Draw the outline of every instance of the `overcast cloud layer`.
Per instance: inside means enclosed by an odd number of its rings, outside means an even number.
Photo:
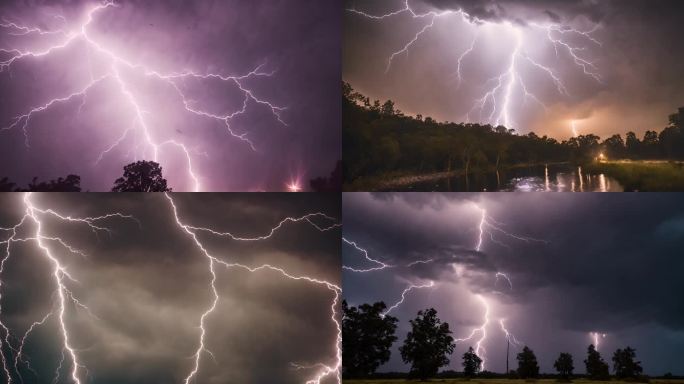
[[[340,156],[340,40],[342,4],[335,1],[297,0],[214,1],[138,1],[116,0],[114,6],[96,13],[86,31],[93,42],[127,62],[147,68],[116,67],[131,94],[135,97],[152,140],[162,144],[158,158],[171,185],[177,191],[194,190],[184,152],[175,143],[185,144],[203,191],[285,190],[285,184],[298,177],[305,186],[314,176],[328,176]],[[0,174],[24,186],[34,177],[53,178],[71,173],[80,175],[85,190],[110,190],[125,165],[136,159],[153,160],[155,153],[139,130],[124,131],[140,126],[136,112],[114,77],[105,77],[83,97],[78,96],[31,116],[26,139],[20,125],[0,134]],[[52,100],[82,91],[92,80],[111,73],[111,59],[80,37],[42,57],[23,57],[0,73],[0,128],[12,125],[14,118]],[[52,46],[61,46],[87,19],[87,12],[100,3],[96,1],[48,2],[3,1],[0,10],[4,24],[13,23],[56,33],[38,34],[7,26],[0,29],[0,49],[41,52]],[[186,72],[243,77],[261,65],[259,72],[273,76],[252,76],[240,82],[255,98],[281,108],[281,124],[266,105],[250,99],[245,112],[228,121],[235,135],[245,134],[255,147],[229,134],[225,123],[209,118],[206,114],[226,116],[242,109],[246,94],[232,81],[187,78],[174,81],[186,95],[189,108],[206,113],[203,117],[188,112],[173,86],[148,74],[151,70],[165,75]],[[8,60],[15,52],[2,51],[0,60]]]
[[[391,361],[380,370],[406,371],[397,348],[402,344],[409,326],[408,322],[420,309],[435,307],[442,319],[450,324],[456,338],[463,338],[483,322],[484,306],[474,295],[479,293],[490,304],[490,323],[487,328],[486,351],[486,370],[505,372],[506,341],[498,322],[504,318],[506,328],[535,351],[543,372],[554,372],[552,365],[560,352],[572,352],[577,372],[584,372],[583,360],[593,331],[606,333],[598,348],[608,362],[614,350],[629,345],[635,348],[647,375],[684,374],[681,357],[684,353],[684,285],[681,275],[684,265],[681,253],[684,243],[684,201],[676,194],[613,195],[608,194],[554,195],[531,194],[354,194],[343,196],[344,237],[367,249],[371,257],[399,267],[367,273],[343,272],[344,297],[352,305],[383,300],[390,306],[399,300],[403,289],[412,284],[436,283],[435,287],[411,291],[402,307],[392,314],[401,320]],[[494,230],[484,231],[481,249],[477,251],[481,208],[486,208],[490,223],[517,236],[539,240],[523,241]],[[363,255],[346,244],[343,249],[343,265],[359,268],[378,266],[364,260]],[[473,341],[458,345],[449,368],[461,371],[460,357]],[[506,273],[511,280],[512,288],[502,279],[496,279],[496,272]],[[519,350],[511,345],[511,364],[515,367],[515,355]],[[429,259],[434,261],[406,267],[412,262]]]
[[[194,352],[198,346],[200,315],[212,304],[209,264],[189,235],[176,226],[169,203],[163,194],[84,194],[45,194],[30,197],[36,206],[74,216],[96,216],[115,211],[133,215],[140,221],[112,218],[97,223],[112,230],[111,237],[104,232],[93,233],[86,225],[77,223],[65,224],[47,217],[43,228],[45,236],[59,236],[87,254],[87,258],[67,252],[56,243],[48,241],[55,255],[78,283],[69,282],[68,287],[83,304],[89,307],[92,315],[72,304],[67,305],[66,320],[72,344],[89,373],[88,383],[181,383],[192,369]],[[290,364],[334,364],[336,330],[329,311],[335,294],[323,286],[288,279],[272,271],[249,272],[216,266],[219,299],[215,312],[207,318],[207,347],[214,355],[203,354],[195,383],[301,383],[311,378],[318,368],[295,370]],[[189,225],[206,226],[244,236],[264,235],[283,218],[319,211],[337,218],[340,214],[339,199],[320,195],[173,194],[181,218]],[[270,240],[244,243],[201,235],[200,239],[210,252],[220,259],[255,267],[266,263],[283,268],[294,275],[307,275],[339,284],[339,228],[322,233],[305,222],[285,224]],[[51,264],[34,242],[11,243],[11,258],[4,263],[1,320],[19,338],[33,322],[39,320],[58,303]],[[22,364],[18,365],[27,383],[51,383],[60,359],[62,341],[55,316],[31,333],[24,350],[37,377]],[[0,199],[0,227],[15,225],[23,214],[22,194],[1,194]],[[19,232],[19,236],[31,236],[35,228],[30,222]],[[68,382],[68,358],[61,373],[63,383]],[[4,352],[13,357],[5,344]],[[3,242],[9,234],[3,230]]]
[[[661,130],[668,125],[668,116],[684,105],[684,94],[680,62],[684,59],[681,22],[684,11],[684,3],[676,0],[409,0],[409,5],[417,14],[463,9],[477,24],[468,24],[457,14],[436,18],[433,27],[426,30],[406,52],[396,56],[390,69],[386,74],[387,60],[393,52],[399,51],[430,23],[430,17],[414,18],[406,12],[380,20],[370,19],[350,11],[345,12],[343,78],[354,87],[372,98],[394,100],[398,108],[408,114],[430,116],[440,121],[463,122],[476,101],[497,83],[491,80],[508,69],[516,45],[515,35],[506,22],[519,27],[523,35],[522,54],[551,69],[567,88],[567,95],[561,94],[550,76],[524,59],[518,59],[517,72],[528,90],[547,106],[547,111],[532,98],[525,99],[519,83],[513,88],[510,106],[510,125],[522,133],[534,132],[561,139],[571,136],[570,120],[577,120],[579,134],[595,133],[604,138],[616,133],[636,132],[641,136],[645,130]],[[574,53],[595,66],[601,82],[584,74],[583,69],[575,65],[567,50],[559,45],[558,55],[544,32],[533,24],[553,24],[564,30],[574,28],[579,31],[594,31],[591,35],[600,45],[578,34],[554,32],[552,36],[578,48]],[[369,1],[347,0],[344,6],[374,15],[382,15],[404,8],[404,0]],[[459,57],[470,48],[476,36],[474,50],[461,61],[463,80],[459,85],[457,74]],[[470,114],[470,122],[490,122],[488,105],[481,116],[476,112]],[[507,90],[507,78],[504,84],[500,91]]]

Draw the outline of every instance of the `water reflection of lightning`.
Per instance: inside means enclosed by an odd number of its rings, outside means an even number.
[[[481,98],[474,100],[472,107],[465,116],[465,121],[470,121],[471,115],[477,116],[478,121],[496,125],[502,124],[509,128],[517,128],[512,115],[514,97],[521,97],[524,105],[527,100],[531,100],[545,111],[547,107],[539,98],[529,91],[528,80],[523,74],[523,70],[532,71],[554,85],[560,95],[568,96],[569,92],[564,82],[555,70],[530,56],[526,49],[546,44],[553,48],[556,60],[567,60],[583,74],[600,83],[601,77],[595,64],[582,56],[587,47],[574,45],[571,38],[583,40],[586,44],[599,46],[603,45],[593,35],[599,26],[586,31],[551,23],[547,24],[533,23],[523,26],[507,21],[493,22],[476,18],[461,9],[451,10],[418,12],[405,0],[402,8],[384,14],[376,15],[353,8],[349,12],[374,21],[381,21],[388,18],[406,15],[412,19],[424,21],[423,27],[415,33],[411,39],[398,50],[391,53],[387,60],[386,72],[390,70],[395,59],[400,55],[405,54],[426,34],[434,27],[439,18],[448,22],[450,17],[456,17],[459,23],[472,29],[474,37],[457,59],[455,66],[459,88],[465,77],[462,72],[466,59],[477,47],[477,35],[485,27],[496,32],[503,37],[513,36],[515,40],[503,70],[484,83],[485,87]],[[540,40],[539,34],[544,35]]]
[[[123,130],[118,138],[103,148],[94,164],[98,163],[113,150],[130,142],[128,153],[134,160],[143,159],[158,161],[162,151],[166,147],[175,148],[182,161],[187,165],[187,180],[192,186],[191,190],[198,191],[202,189],[201,176],[195,169],[193,155],[197,151],[184,142],[154,134],[144,115],[150,113],[131,89],[131,84],[135,81],[129,73],[141,75],[159,82],[167,87],[169,92],[176,95],[179,103],[186,113],[221,124],[229,135],[256,151],[254,143],[243,133],[235,132],[230,124],[237,116],[245,115],[250,105],[266,108],[278,123],[285,125],[280,115],[286,109],[257,96],[245,83],[248,79],[273,77],[274,71],[264,71],[264,62],[247,73],[239,75],[227,75],[220,73],[201,73],[185,70],[180,72],[164,73],[140,63],[132,62],[95,39],[88,31],[96,16],[110,8],[119,7],[113,1],[107,0],[101,4],[91,7],[80,24],[68,27],[64,17],[54,16],[64,21],[63,28],[52,31],[45,31],[37,27],[22,25],[18,22],[0,24],[0,28],[7,30],[9,35],[32,36],[60,36],[60,40],[43,50],[0,49],[1,53],[10,56],[0,61],[0,72],[11,71],[13,66],[23,60],[41,58],[79,44],[85,44],[85,53],[88,58],[89,82],[81,86],[78,90],[33,106],[29,110],[14,117],[8,125],[0,129],[4,131],[19,128],[24,132],[26,148],[30,147],[29,125],[32,118],[59,105],[70,104],[78,101],[77,117],[87,101],[88,93],[108,84],[116,88],[122,100],[129,105],[134,125]],[[237,110],[221,113],[215,113],[197,103],[183,89],[183,83],[186,79],[201,82],[217,82],[238,90],[243,96],[242,104]],[[91,55],[96,55],[107,64],[102,68],[93,68]],[[101,72],[95,77],[94,72]]]
[[[199,323],[200,332],[198,346],[194,355],[194,367],[185,378],[184,383],[188,384],[195,381],[200,369],[201,358],[203,354],[211,354],[205,344],[207,332],[205,325],[206,320],[216,308],[220,297],[216,286],[217,276],[216,267],[234,268],[243,270],[250,273],[270,271],[292,280],[303,281],[326,288],[331,291],[333,297],[331,301],[331,321],[335,326],[337,334],[334,346],[335,359],[332,364],[319,363],[307,365],[293,364],[294,369],[317,369],[312,378],[305,383],[309,384],[319,384],[328,377],[333,377],[341,384],[341,327],[337,313],[341,288],[337,285],[328,281],[309,276],[293,274],[280,267],[267,264],[256,266],[250,266],[234,262],[227,261],[211,254],[200,240],[197,233],[202,231],[221,236],[227,236],[234,240],[241,241],[254,241],[267,239],[287,221],[304,221],[309,223],[319,231],[323,232],[338,226],[338,224],[322,227],[312,223],[309,218],[320,215],[325,218],[331,218],[326,215],[318,213],[304,216],[297,219],[288,218],[283,220],[266,235],[260,236],[244,237],[203,227],[197,227],[184,223],[179,214],[177,205],[168,192],[166,196],[171,206],[175,222],[184,232],[188,234],[198,248],[207,259],[209,271],[211,275],[210,286],[213,297],[211,304],[201,316]]]

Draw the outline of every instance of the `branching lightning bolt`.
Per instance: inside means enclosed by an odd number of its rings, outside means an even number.
[[[30,147],[29,127],[32,118],[60,104],[68,104],[80,101],[77,111],[77,117],[88,101],[87,96],[89,92],[107,82],[116,87],[121,97],[130,107],[133,118],[132,126],[123,130],[117,139],[102,149],[94,164],[96,165],[113,150],[130,142],[128,153],[134,160],[143,159],[151,159],[158,163],[161,151],[168,147],[174,149],[181,157],[187,165],[187,177],[194,191],[202,190],[201,175],[197,172],[193,155],[198,151],[175,139],[164,139],[154,134],[144,115],[149,113],[129,86],[133,80],[127,77],[124,71],[130,71],[161,82],[167,85],[169,90],[177,96],[185,112],[206,119],[215,121],[225,127],[227,134],[247,145],[256,152],[255,144],[248,138],[247,133],[238,133],[231,128],[231,121],[238,116],[245,115],[250,104],[266,108],[279,124],[286,125],[281,114],[287,109],[258,96],[244,82],[249,79],[275,76],[275,72],[264,70],[266,63],[262,63],[247,73],[239,75],[227,75],[219,73],[201,73],[185,70],[172,73],[164,73],[143,64],[132,62],[102,44],[89,34],[88,30],[98,13],[104,13],[108,8],[119,7],[113,1],[107,0],[89,9],[84,20],[80,25],[67,29],[66,20],[60,16],[54,16],[65,21],[63,29],[48,31],[14,22],[3,21],[0,25],[10,35],[30,36],[63,35],[63,40],[43,50],[0,49],[0,52],[10,56],[0,62],[0,72],[11,71],[13,65],[22,60],[50,56],[53,52],[84,42],[89,63],[90,82],[77,91],[61,97],[54,98],[43,104],[32,107],[26,112],[15,116],[7,126],[0,128],[0,132],[19,128],[24,132],[26,148]],[[182,82],[187,80],[219,82],[238,89],[244,97],[241,107],[235,111],[223,113],[211,113],[190,98],[182,88]],[[101,76],[94,77],[90,58],[94,53],[107,62],[107,68]]]
[[[87,225],[94,233],[105,232],[111,234],[111,230],[98,223],[114,218],[136,220],[132,216],[117,212],[95,217],[75,217],[61,214],[51,209],[40,209],[31,199],[32,193],[26,193],[23,198],[25,213],[17,225],[7,228],[0,228],[1,233],[8,235],[0,244],[5,246],[5,254],[0,265],[0,316],[2,316],[2,277],[6,262],[10,259],[12,243],[34,242],[46,260],[51,265],[57,299],[54,308],[39,320],[34,321],[18,341],[18,346],[12,345],[10,329],[0,320],[0,325],[5,335],[0,341],[0,355],[7,383],[13,383],[12,367],[22,383],[24,381],[18,369],[21,364],[25,365],[29,370],[33,371],[27,358],[24,353],[24,347],[31,333],[38,327],[43,325],[52,318],[56,318],[61,333],[63,356],[52,382],[56,382],[65,358],[71,365],[69,376],[74,383],[81,384],[83,375],[87,370],[79,358],[66,322],[67,312],[67,304],[70,303],[92,315],[88,306],[78,300],[69,288],[68,283],[79,283],[66,269],[52,245],[58,245],[68,252],[84,256],[86,255],[69,244],[63,239],[46,234],[43,222],[45,216],[55,217],[64,223]],[[33,225],[33,235],[26,237],[21,236],[20,230],[26,228],[30,230]],[[14,362],[11,368],[9,364],[10,356],[6,355],[6,351],[14,354]]]
[[[342,239],[344,243],[349,245],[353,247],[358,251],[362,253],[367,261],[371,262],[377,265],[376,267],[372,267],[363,269],[359,269],[344,265],[343,264],[343,269],[349,270],[353,272],[357,272],[362,273],[374,271],[381,270],[388,268],[392,268],[392,266],[376,259],[371,258],[368,254],[368,252],[366,249],[362,248],[355,242],[349,240],[343,237]]]
[[[512,113],[513,99],[518,95],[523,96],[523,104],[528,100],[532,100],[546,111],[547,105],[531,92],[526,79],[520,72],[525,64],[552,82],[561,96],[569,96],[569,92],[563,80],[550,66],[543,64],[529,56],[525,47],[538,45],[546,42],[552,46],[557,60],[567,59],[585,75],[600,83],[601,77],[595,64],[582,56],[582,52],[586,47],[574,45],[567,39],[568,35],[573,35],[592,45],[603,46],[592,34],[601,26],[599,25],[588,31],[584,31],[556,24],[546,24],[532,23],[526,26],[517,25],[507,21],[492,22],[474,17],[461,9],[453,10],[416,12],[408,0],[405,0],[402,8],[383,14],[375,15],[353,8],[346,11],[374,21],[381,21],[385,19],[407,15],[412,19],[425,21],[423,27],[417,31],[409,41],[398,50],[391,53],[387,60],[386,72],[389,72],[396,57],[403,54],[408,54],[411,48],[434,27],[438,19],[444,19],[457,14],[461,23],[468,26],[475,31],[475,36],[468,47],[458,57],[455,67],[459,87],[464,80],[463,71],[466,59],[476,49],[477,33],[483,26],[491,26],[501,29],[501,36],[513,35],[516,39],[513,49],[509,54],[508,64],[502,71],[485,82],[485,90],[481,97],[475,100],[464,118],[466,122],[470,122],[472,114],[478,117],[479,122],[505,126],[509,128],[516,128]],[[529,30],[541,30],[545,36],[545,41],[527,41],[532,37],[524,33]]]
[[[211,304],[201,316],[199,324],[200,332],[199,343],[194,355],[194,366],[184,380],[185,384],[194,383],[199,372],[202,354],[211,354],[206,345],[207,330],[205,326],[206,320],[216,309],[220,296],[215,284],[218,278],[216,271],[216,267],[234,268],[241,269],[251,273],[266,271],[274,272],[288,279],[303,281],[326,288],[331,291],[333,298],[331,302],[331,320],[334,324],[337,331],[334,349],[335,353],[335,361],[331,364],[318,363],[310,365],[293,364],[294,369],[315,369],[319,370],[305,384],[320,384],[322,380],[328,377],[335,377],[337,382],[341,384],[341,325],[337,316],[341,287],[331,282],[313,277],[293,274],[280,267],[268,264],[264,264],[256,267],[227,261],[211,254],[197,236],[199,231],[203,231],[220,236],[227,236],[234,240],[241,241],[253,241],[269,239],[285,222],[308,222],[317,230],[323,232],[335,227],[336,225],[322,227],[310,221],[311,217],[319,215],[326,218],[333,219],[321,213],[317,213],[303,216],[297,219],[287,218],[270,230],[268,235],[249,237],[240,237],[229,233],[217,231],[207,228],[192,226],[184,223],[179,214],[177,206],[170,194],[166,193],[166,197],[171,206],[176,224],[191,238],[197,247],[207,259],[209,271],[211,275],[210,286],[213,297]]]
[[[83,256],[87,255],[69,244],[66,240],[49,235],[43,224],[45,217],[55,218],[64,224],[84,225],[96,234],[103,232],[111,235],[112,231],[102,223],[109,219],[128,219],[138,222],[133,216],[118,212],[94,217],[76,217],[60,213],[52,209],[44,209],[37,206],[32,199],[32,193],[26,193],[23,199],[25,214],[15,226],[0,229],[3,238],[0,244],[6,248],[0,263],[0,333],[0,359],[7,382],[11,384],[16,376],[23,382],[19,367],[23,367],[34,372],[24,351],[24,347],[32,332],[37,328],[56,318],[62,337],[62,356],[52,381],[58,383],[62,368],[69,369],[69,379],[76,384],[86,383],[87,370],[79,357],[67,324],[69,313],[67,306],[69,302],[94,317],[87,305],[79,301],[67,284],[78,282],[67,270],[54,247],[60,247],[66,252]],[[269,239],[287,223],[305,223],[321,233],[339,227],[335,219],[325,214],[318,212],[296,217],[287,217],[279,222],[264,235],[246,237],[202,227],[185,224],[171,195],[166,195],[176,223],[183,232],[189,235],[197,247],[207,259],[211,277],[210,286],[213,296],[211,304],[201,315],[199,344],[194,356],[194,366],[183,383],[195,382],[200,369],[201,358],[204,353],[211,355],[205,344],[207,335],[206,320],[216,308],[220,297],[216,285],[218,278],[216,268],[220,267],[240,269],[250,273],[271,272],[292,280],[307,282],[328,289],[332,295],[330,307],[332,322],[337,330],[333,349],[334,361],[328,364],[318,363],[308,366],[294,364],[299,369],[316,369],[306,384],[320,384],[325,378],[332,378],[341,383],[341,326],[337,317],[341,288],[334,283],[314,277],[294,274],[278,266],[267,264],[252,266],[231,262],[211,255],[199,238],[197,233],[206,232],[218,236],[226,236],[236,241],[256,241]],[[52,267],[57,299],[53,309],[30,325],[21,338],[12,337],[11,331],[2,320],[2,278],[6,264],[12,254],[11,249],[15,243],[34,242]],[[27,237],[22,233],[33,228],[33,233]]]
[[[404,289],[401,295],[401,297],[399,301],[398,301],[387,309],[381,316],[384,317],[392,311],[399,307],[404,301],[407,293],[413,290],[414,289],[418,289],[429,288],[434,287],[434,283],[435,282],[431,281],[429,283],[420,285],[413,285],[413,284]]]

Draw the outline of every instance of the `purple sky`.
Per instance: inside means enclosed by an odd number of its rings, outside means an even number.
[[[4,27],[0,28],[1,61],[5,62],[0,73],[0,122],[10,129],[0,132],[0,174],[23,186],[34,176],[44,179],[75,173],[81,176],[84,190],[109,190],[125,165],[137,159],[159,160],[173,190],[190,190],[229,191],[284,190],[287,183],[297,179],[306,187],[310,178],[329,175],[340,156],[339,97],[341,5],[334,2],[269,0],[265,1],[121,1],[93,12],[100,2],[80,1],[66,3],[42,2],[31,6],[19,1],[4,2],[0,9]],[[31,114],[24,130],[25,119],[14,119],[59,98],[68,98]]]
[[[599,351],[608,363],[617,348],[634,347],[648,375],[684,374],[681,358],[684,354],[684,308],[681,296],[684,286],[680,275],[684,265],[681,257],[684,235],[684,200],[676,194],[557,194],[380,193],[376,194],[348,193],[343,196],[344,227],[343,236],[369,251],[370,257],[396,267],[364,273],[343,271],[343,295],[350,305],[383,301],[389,306],[400,300],[402,291],[410,285],[424,285],[433,280],[434,287],[413,290],[407,294],[405,302],[390,314],[399,318],[398,339],[393,348],[390,362],[381,367],[380,371],[408,371],[398,351],[418,310],[434,307],[442,320],[448,322],[455,338],[465,338],[484,323],[485,308],[478,294],[489,304],[489,323],[485,328],[488,335],[483,343],[486,370],[505,372],[506,339],[498,320],[505,319],[504,325],[517,339],[535,351],[542,372],[554,372],[553,363],[561,352],[570,352],[574,357],[575,372],[583,373],[587,346],[593,341],[589,333],[595,331],[607,334],[599,342]],[[379,266],[364,259],[363,253],[345,244],[342,250],[343,264],[360,269]],[[461,371],[461,354],[482,335],[477,332],[473,340],[458,344],[448,368]],[[511,344],[511,367],[516,368],[515,355],[521,348]],[[486,223],[482,226],[482,209],[487,210]],[[512,285],[502,277],[497,278],[497,273],[506,273]],[[410,264],[420,260],[432,262]]]
[[[642,136],[645,130],[661,130],[668,125],[668,117],[684,104],[684,90],[681,73],[682,50],[681,21],[684,14],[684,3],[677,0],[410,0],[345,0],[343,78],[359,91],[375,99],[392,99],[398,108],[408,114],[430,116],[440,121],[465,121],[507,125],[522,133],[534,132],[560,139],[570,138],[574,119],[578,134],[594,133],[604,138],[616,133],[624,134],[631,130]],[[394,55],[388,70],[388,60]]]

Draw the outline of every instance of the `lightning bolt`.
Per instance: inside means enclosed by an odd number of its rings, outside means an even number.
[[[490,309],[489,304],[485,298],[481,295],[477,294],[475,296],[483,305],[485,309],[483,320],[483,323],[478,327],[474,328],[468,336],[464,338],[453,340],[457,343],[461,343],[465,341],[470,341],[475,339],[476,335],[480,336],[475,342],[475,352],[482,360],[482,369],[484,370],[486,357],[485,357],[486,351],[482,345],[485,340],[487,336],[486,330],[488,325],[490,321],[489,317]]]
[[[599,342],[601,338],[605,338],[607,334],[603,333],[595,332],[590,332],[590,335],[594,342],[595,349],[598,351],[599,349]]]
[[[371,262],[377,265],[376,267],[372,267],[363,269],[357,269],[349,266],[343,265],[342,268],[354,272],[362,273],[375,271],[393,267],[393,266],[372,258],[368,255],[368,251],[366,249],[362,248],[355,242],[349,240],[343,237],[342,239],[344,243],[349,245],[353,247],[358,251],[362,253],[367,261]]]
[[[60,259],[56,247],[61,247],[64,251],[81,256],[88,256],[63,239],[46,233],[44,218],[50,217],[66,224],[87,226],[94,234],[105,233],[111,236],[113,232],[102,223],[114,219],[130,219],[140,224],[135,217],[118,212],[92,217],[77,217],[60,213],[52,209],[42,209],[33,202],[31,192],[23,196],[25,214],[15,226],[0,229],[3,239],[0,244],[5,247],[4,257],[0,261],[0,329],[2,333],[0,340],[0,358],[8,384],[14,383],[14,376],[23,382],[19,367],[24,366],[35,374],[24,352],[24,347],[32,332],[39,327],[54,319],[58,324],[62,340],[62,356],[52,382],[57,383],[62,369],[69,369],[69,379],[76,384],[85,383],[88,374],[85,366],[79,357],[67,324],[67,318],[72,315],[68,309],[69,303],[95,317],[86,304],[80,301],[69,288],[69,284],[78,282]],[[331,292],[330,318],[337,332],[333,347],[334,359],[332,363],[319,363],[309,366],[293,364],[300,369],[316,369],[306,384],[320,384],[324,379],[331,378],[341,382],[340,370],[341,364],[341,325],[338,319],[338,309],[341,292],[340,286],[332,282],[310,276],[296,274],[276,265],[266,264],[251,266],[224,260],[211,254],[200,240],[198,233],[205,233],[228,238],[234,241],[251,242],[267,240],[287,224],[303,223],[322,233],[340,226],[335,219],[321,212],[312,213],[297,217],[286,217],[262,235],[242,236],[205,227],[193,226],[184,222],[171,195],[166,194],[175,222],[181,230],[191,238],[197,247],[207,259],[209,271],[211,275],[209,286],[213,295],[211,304],[202,314],[199,320],[200,333],[197,348],[193,356],[195,365],[183,381],[187,384],[195,382],[200,369],[201,359],[204,354],[212,355],[205,345],[209,333],[205,322],[217,307],[220,296],[216,285],[218,278],[217,268],[239,269],[251,273],[273,273],[291,280],[304,282],[327,289]],[[10,330],[2,320],[2,302],[3,274],[14,243],[34,242],[52,268],[57,299],[54,308],[44,316],[31,324],[21,338],[13,338]],[[30,236],[21,235],[26,230],[33,230]],[[19,340],[15,345],[12,339]]]
[[[205,324],[207,319],[216,309],[220,296],[215,284],[218,278],[216,268],[219,267],[240,269],[250,273],[265,272],[272,272],[288,279],[307,282],[327,289],[332,293],[331,307],[331,320],[337,330],[337,334],[334,346],[335,359],[332,364],[319,363],[312,365],[292,365],[297,369],[319,369],[306,384],[319,384],[327,377],[333,377],[341,384],[341,325],[338,319],[338,309],[341,287],[331,282],[313,277],[293,274],[280,267],[267,264],[256,266],[250,266],[234,262],[226,261],[211,254],[199,239],[198,232],[203,231],[219,236],[226,236],[237,241],[255,241],[268,239],[286,222],[307,222],[319,231],[323,232],[337,226],[320,227],[309,220],[312,216],[319,216],[330,217],[320,213],[306,215],[299,218],[286,218],[269,231],[268,235],[249,237],[243,237],[202,227],[197,227],[184,223],[179,214],[177,206],[170,194],[165,194],[171,207],[175,221],[179,228],[188,235],[207,260],[209,271],[211,275],[210,286],[213,297],[211,304],[201,315],[199,323],[200,333],[198,345],[194,355],[194,366],[184,380],[184,384],[188,384],[195,381],[200,369],[201,357],[205,354],[212,355],[206,346],[207,329]]]
[[[495,232],[504,236],[521,242],[530,243],[534,242],[548,244],[548,241],[521,235],[507,231],[502,228],[504,225],[489,217],[486,209],[474,204],[475,208],[481,212],[481,218],[478,227],[478,239],[475,248],[478,252],[482,251],[482,248],[484,240],[484,235],[488,234],[491,241],[498,245],[506,248],[510,248],[510,246],[494,237]]]
[[[383,313],[381,315],[383,318],[393,310],[399,307],[404,302],[406,294],[414,289],[418,289],[429,288],[434,287],[434,283],[435,282],[431,281],[429,283],[420,285],[414,285],[412,284],[405,289],[403,291],[401,295],[401,299],[391,306]]]
[[[14,383],[9,364],[10,357],[5,354],[6,350],[15,354],[13,368],[22,383],[23,379],[19,371],[19,365],[23,363],[29,370],[33,371],[24,353],[24,347],[30,335],[36,328],[45,324],[51,317],[55,318],[58,324],[62,340],[62,360],[55,374],[54,382],[58,381],[58,376],[65,358],[68,358],[71,367],[69,375],[71,380],[77,384],[81,384],[83,372],[87,372],[86,368],[80,360],[66,324],[67,312],[67,304],[70,303],[92,315],[89,308],[85,304],[78,300],[68,287],[68,283],[78,283],[58,257],[53,245],[58,245],[69,253],[85,256],[85,254],[67,243],[64,239],[46,234],[43,222],[45,216],[56,218],[62,222],[67,223],[85,225],[94,233],[105,232],[111,235],[111,230],[99,223],[113,218],[137,220],[132,216],[117,212],[95,217],[75,217],[61,214],[51,209],[42,209],[32,202],[32,193],[26,193],[23,198],[25,213],[17,225],[6,228],[0,228],[1,232],[9,236],[0,243],[5,246],[5,254],[0,264],[0,278],[2,277],[6,263],[11,257],[11,244],[31,242],[35,243],[46,260],[52,267],[52,275],[57,296],[55,308],[39,320],[32,323],[18,342],[19,346],[13,346],[11,342],[11,333],[8,327],[0,320],[0,326],[4,333],[4,338],[0,339],[0,358],[8,384]],[[33,236],[25,237],[20,236],[20,231],[26,227],[29,231],[32,225],[33,229]],[[1,278],[0,281],[0,303],[3,282]],[[0,317],[2,314],[2,308],[0,304]]]
[[[546,110],[548,106],[532,93],[527,85],[528,81],[521,73],[521,69],[530,69],[552,82],[561,96],[570,96],[563,79],[550,67],[529,56],[526,47],[535,47],[545,43],[552,46],[557,60],[568,60],[583,74],[599,83],[602,81],[596,64],[581,56],[586,47],[573,45],[568,38],[572,37],[582,40],[588,44],[601,47],[602,43],[592,36],[600,26],[599,24],[589,31],[584,31],[556,24],[531,23],[526,26],[517,25],[507,21],[494,22],[480,19],[469,14],[461,9],[453,10],[417,12],[410,4],[409,0],[405,0],[402,8],[384,14],[374,15],[355,8],[346,9],[351,13],[376,22],[404,15],[414,20],[421,20],[425,23],[401,48],[391,53],[387,60],[386,73],[390,71],[394,61],[398,56],[406,54],[431,30],[440,19],[448,22],[453,16],[457,16],[457,23],[465,26],[474,31],[474,37],[469,45],[458,57],[455,67],[459,88],[464,79],[462,71],[468,57],[476,48],[478,32],[484,28],[493,29],[501,36],[513,35],[515,39],[513,50],[508,54],[507,67],[484,83],[484,91],[481,97],[473,101],[472,106],[464,117],[464,121],[471,122],[471,115],[477,116],[478,121],[496,125],[503,125],[509,128],[516,128],[517,124],[513,118],[512,112],[514,99],[522,95],[523,105],[530,99]],[[533,34],[540,30],[546,38],[542,42]]]
[[[0,128],[0,132],[17,128],[23,130],[26,148],[30,148],[29,124],[35,116],[46,112],[59,105],[71,105],[79,100],[76,117],[88,102],[87,95],[96,89],[107,86],[115,88],[123,101],[129,106],[133,124],[121,132],[119,137],[103,148],[93,165],[97,164],[118,147],[128,146],[127,156],[134,160],[151,159],[158,163],[163,152],[177,153],[186,165],[187,179],[192,191],[199,191],[203,189],[201,181],[203,177],[196,169],[195,160],[198,151],[182,141],[166,137],[152,126],[146,117],[149,112],[131,86],[140,76],[157,81],[166,86],[169,92],[176,95],[179,104],[185,113],[216,123],[223,127],[228,135],[257,152],[255,145],[245,133],[239,133],[233,130],[231,123],[236,117],[247,114],[249,105],[265,108],[279,125],[287,126],[281,115],[287,109],[260,97],[245,84],[248,79],[273,77],[276,72],[263,70],[267,63],[261,63],[247,73],[236,75],[228,75],[220,73],[202,73],[188,70],[166,73],[140,63],[133,62],[96,40],[88,31],[98,14],[104,13],[108,9],[118,7],[113,1],[107,0],[89,9],[81,23],[70,28],[48,31],[14,22],[5,22],[0,25],[10,35],[40,36],[49,34],[62,36],[60,41],[42,50],[2,49],[0,51],[10,56],[0,62],[0,72],[10,71],[19,61],[44,57],[77,44],[85,44],[90,78],[89,82],[77,91],[50,100],[14,117],[7,126]],[[198,82],[215,82],[239,90],[243,96],[242,106],[234,111],[219,113],[211,112],[194,101],[183,89],[184,82],[191,80]],[[103,74],[95,77],[91,59],[94,54],[107,65],[97,70]],[[66,21],[65,17],[54,16]]]

